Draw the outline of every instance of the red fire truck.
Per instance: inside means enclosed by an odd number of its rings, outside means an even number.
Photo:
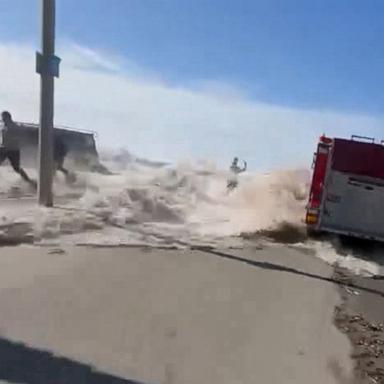
[[[374,139],[353,135],[351,139],[331,138],[322,135],[319,140],[313,163],[313,174],[305,220],[309,234],[327,232],[375,240],[384,241],[384,142],[377,143]]]

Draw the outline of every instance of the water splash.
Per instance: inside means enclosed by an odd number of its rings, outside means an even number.
[[[62,243],[104,246],[136,246],[182,248],[193,246],[226,247],[242,247],[245,241],[270,241],[287,244],[297,243],[311,249],[318,257],[331,264],[338,264],[356,273],[370,275],[383,274],[379,263],[352,250],[343,253],[341,247],[327,241],[314,242],[307,239],[303,222],[310,173],[305,170],[280,170],[267,174],[249,173],[241,176],[238,188],[229,194],[226,188],[228,172],[218,169],[212,162],[181,163],[176,166],[159,167],[125,159],[118,163],[113,175],[77,172],[77,181],[69,186],[61,175],[56,176],[54,185],[56,209],[37,208],[34,201],[18,197],[31,195],[29,187],[7,167],[0,167],[0,176],[2,180],[0,187],[0,241],[4,244],[21,242]],[[377,250],[378,260],[384,252]],[[33,176],[33,170],[28,170]]]

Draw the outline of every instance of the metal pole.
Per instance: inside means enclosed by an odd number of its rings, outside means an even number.
[[[52,183],[53,179],[53,132],[54,110],[54,71],[52,71],[52,59],[55,58],[55,0],[42,0],[42,53],[38,59],[40,67],[37,71],[41,74],[40,115],[39,144],[39,171],[38,200],[39,204],[49,207],[53,205]]]

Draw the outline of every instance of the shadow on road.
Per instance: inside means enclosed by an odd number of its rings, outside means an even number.
[[[121,378],[97,371],[91,366],[74,361],[69,359],[56,356],[49,352],[38,350],[21,343],[17,343],[0,337],[0,379],[12,383],[39,384],[90,384],[143,384],[136,381]]]
[[[203,247],[195,247],[192,249],[200,251],[223,258],[236,261],[250,265],[262,269],[290,273],[302,276],[335,284],[339,286],[342,286],[356,289],[384,297],[384,292],[379,290],[362,286],[349,281],[344,281],[336,279],[331,277],[327,277],[315,274],[302,271],[292,268],[268,262],[255,261],[226,253],[209,248]]]

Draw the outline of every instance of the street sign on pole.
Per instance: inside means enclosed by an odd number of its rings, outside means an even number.
[[[55,0],[41,0],[42,16],[42,53],[37,53],[36,58],[36,71],[41,75],[40,98],[40,120],[38,157],[39,167],[38,200],[39,204],[49,207],[53,205],[52,185],[54,168],[53,159],[54,134],[53,133],[54,109],[54,77],[59,75],[59,67],[60,59],[55,56]]]

